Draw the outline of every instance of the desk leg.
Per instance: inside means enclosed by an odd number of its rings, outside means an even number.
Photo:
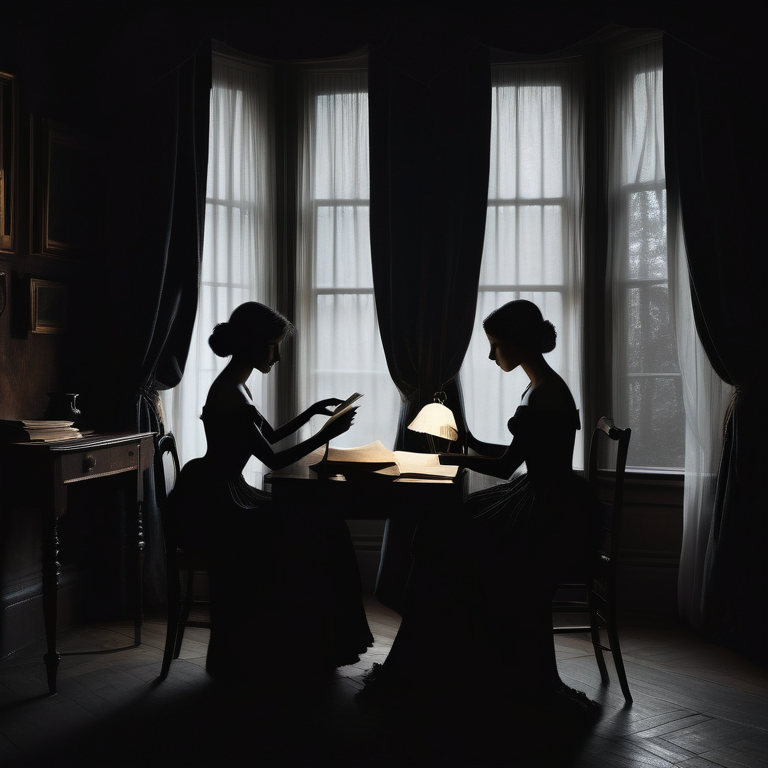
[[[143,607],[143,580],[144,552],[145,544],[143,526],[143,504],[140,499],[137,503],[137,541],[135,585],[136,593],[136,611],[134,621],[134,641],[136,646],[140,646],[142,641]],[[143,480],[141,471],[139,473],[139,483]]]
[[[59,663],[60,655],[57,650],[57,603],[60,565],[58,561],[59,543],[56,519],[55,515],[42,543],[42,582],[44,618],[47,646],[47,652],[44,656],[44,661],[46,668],[49,694],[55,694],[57,690],[57,668]]]

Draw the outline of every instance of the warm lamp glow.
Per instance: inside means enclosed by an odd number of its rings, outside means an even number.
[[[423,407],[408,428],[414,431],[436,436],[455,442],[459,437],[457,427],[452,411],[440,402],[434,402]]]

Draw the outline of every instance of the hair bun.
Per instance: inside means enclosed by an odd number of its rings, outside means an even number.
[[[547,353],[552,351],[556,345],[557,332],[553,324],[547,320],[543,320],[539,332],[539,348],[542,353]]]
[[[231,326],[228,322],[223,322],[215,326],[211,335],[208,341],[210,347],[215,354],[220,357],[227,357],[233,354],[233,334]]]

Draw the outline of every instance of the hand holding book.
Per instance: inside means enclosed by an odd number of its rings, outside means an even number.
[[[322,432],[327,432],[327,439],[329,440],[339,435],[348,430],[352,423],[358,406],[352,405],[363,395],[359,393],[354,393],[349,397],[338,405],[320,430]]]

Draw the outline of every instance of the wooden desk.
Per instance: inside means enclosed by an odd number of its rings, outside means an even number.
[[[136,513],[134,530],[136,545],[133,557],[127,558],[135,583],[135,645],[141,644],[142,606],[142,552],[144,545],[142,513],[143,491],[143,472],[152,464],[154,433],[137,434],[99,434],[72,440],[44,444],[18,443],[4,446],[4,455],[10,469],[9,476],[19,478],[17,492],[39,509],[43,521],[41,546],[43,607],[47,647],[44,658],[50,694],[56,692],[57,668],[61,654],[57,650],[57,621],[59,570],[59,557],[58,519],[67,512],[68,490],[72,484],[86,482],[93,479],[132,473],[136,475]]]
[[[324,452],[322,447],[287,468],[269,473],[265,477],[265,483],[270,486],[273,498],[276,502],[287,505],[309,504],[316,508],[321,505],[330,513],[346,519],[386,519],[400,516],[414,518],[418,512],[437,512],[461,501],[463,494],[462,472],[454,479],[375,478],[362,474],[358,477],[322,476],[309,467],[322,459]]]

